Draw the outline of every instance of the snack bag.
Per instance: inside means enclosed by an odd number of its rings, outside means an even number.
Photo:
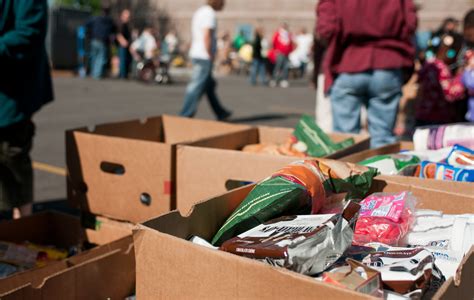
[[[28,269],[35,266],[38,254],[38,251],[29,248],[25,246],[7,242],[0,241],[0,262],[1,262]]]
[[[399,241],[403,238],[415,221],[414,213],[415,199],[409,192],[403,192],[399,194],[376,193],[364,199],[361,203],[360,215],[356,225],[354,236],[354,243],[361,245],[372,242],[378,242],[390,245],[398,245]]]
[[[375,169],[337,161],[320,159],[300,161],[291,164],[257,184],[227,220],[211,241],[213,245],[220,245],[225,241],[235,236],[269,220],[285,215],[296,215],[310,213],[317,213],[325,203],[327,198],[335,194],[347,193],[347,199],[363,198],[370,188],[373,177],[377,174]]]
[[[447,158],[447,163],[452,166],[457,167],[469,169],[474,169],[474,151],[468,148],[464,147],[460,145],[455,145],[450,153]]]
[[[412,175],[414,172],[416,167],[420,161],[418,157],[411,155],[401,153],[399,154],[379,155],[367,159],[358,163],[362,165],[378,169],[379,172],[384,175],[388,175],[407,174],[408,169],[412,169]]]
[[[315,157],[321,157],[329,155],[335,152],[348,147],[354,144],[354,139],[350,138],[340,143],[334,143],[328,135],[317,125],[312,117],[307,115],[303,115],[296,127],[293,134],[296,139],[294,142],[294,148],[302,150],[305,149],[308,156]]]
[[[303,274],[314,275],[324,271],[337,261],[351,244],[354,226],[360,206],[354,202],[349,202],[341,215],[308,215],[288,217],[282,217],[262,224],[223,243],[220,250],[251,258],[261,260],[272,265],[283,267]]]
[[[469,182],[474,182],[474,169],[468,169],[456,167],[443,163],[436,163],[427,161],[423,161],[416,170],[415,175],[416,177],[423,178],[442,180],[450,181]]]
[[[413,139],[415,150],[434,150],[452,146],[456,144],[471,148],[474,148],[474,124],[466,123],[461,124],[456,124],[436,126],[432,126],[417,128],[414,134]]]

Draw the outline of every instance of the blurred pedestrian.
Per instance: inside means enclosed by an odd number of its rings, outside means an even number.
[[[307,65],[310,59],[310,55],[313,43],[313,35],[307,32],[307,29],[303,27],[300,31],[295,38],[295,49],[291,53],[289,57],[292,66],[299,69],[301,77],[305,76]]]
[[[19,208],[19,216],[25,216],[31,214],[33,197],[33,173],[30,155],[35,128],[32,117],[43,105],[53,100],[53,94],[49,63],[45,48],[45,39],[47,31],[47,22],[48,9],[46,0],[3,0],[0,4],[0,128],[0,215],[11,217],[13,208]]]
[[[170,30],[166,35],[164,39],[164,43],[166,44],[167,51],[170,56],[173,56],[179,54],[179,40],[178,38],[175,30]]]
[[[193,65],[193,71],[191,81],[187,87],[183,107],[180,113],[181,116],[190,117],[194,117],[198,107],[199,101],[203,94],[206,94],[210,104],[218,120],[225,120],[230,117],[231,113],[222,106],[216,94],[216,82],[213,76],[213,65],[217,48],[216,34],[217,30],[217,24],[216,11],[221,11],[225,5],[225,0],[208,0],[206,5],[199,8],[192,17],[192,43],[189,55],[191,57]]]
[[[260,80],[262,85],[267,85],[266,74],[266,59],[268,48],[267,50],[268,45],[266,40],[265,40],[263,28],[258,26],[255,31],[255,37],[252,46],[252,63],[250,77],[250,81],[252,85],[257,85],[257,76],[260,76]]]
[[[472,9],[465,15],[463,25],[464,44],[460,55],[463,61],[458,60],[458,65],[463,66],[465,69],[463,75],[463,83],[468,93],[469,98],[468,101],[468,111],[466,117],[467,121],[474,122],[474,9]]]
[[[106,66],[108,62],[109,52],[111,42],[112,42],[117,31],[116,25],[110,16],[110,7],[104,4],[101,15],[91,18],[86,24],[91,40],[91,74],[94,79],[99,79],[103,77],[105,72]]]
[[[241,29],[235,37],[233,41],[233,47],[237,53],[241,48],[241,47],[245,45],[247,42],[243,29],[242,31]]]
[[[133,56],[134,60],[138,62],[144,60],[152,60],[156,57],[158,50],[158,44],[156,39],[154,35],[154,29],[150,26],[145,26],[140,35],[130,46],[130,52]]]
[[[129,51],[129,47],[131,42],[131,33],[129,25],[130,17],[130,12],[127,8],[121,12],[120,21],[120,29],[117,35],[117,40],[119,44],[119,53],[120,65],[119,78],[127,79],[129,74],[129,69],[131,61],[131,56]]]
[[[374,0],[370,1],[356,0],[321,0],[317,7],[317,34],[328,43],[324,64],[325,76],[325,92],[330,92],[333,116],[333,127],[336,132],[359,133],[361,126],[361,109],[364,104],[368,110],[368,127],[371,138],[371,147],[378,147],[395,141],[394,129],[404,81],[411,76],[414,62],[415,48],[412,42],[417,25],[417,19],[415,7],[412,0]]]
[[[456,60],[462,46],[462,39],[459,35],[446,33],[440,37],[435,36],[431,42],[431,46],[427,51],[426,56],[426,60],[419,73],[419,88],[416,106],[416,126],[433,125],[452,123],[463,121],[466,113],[465,104],[465,90],[461,80],[461,74],[457,74],[456,69]]]
[[[270,83],[270,86],[274,87],[279,84],[283,89],[289,87],[288,77],[289,69],[289,55],[293,50],[293,45],[292,36],[289,31],[289,27],[287,23],[283,23],[278,30],[274,33],[272,41],[273,45],[273,54],[275,57],[275,64],[273,72],[273,77]]]
[[[444,19],[442,23],[437,30],[433,32],[432,36],[441,36],[445,34],[449,34],[454,35],[452,34],[458,33],[459,21],[456,19],[452,17],[447,17],[449,18]]]

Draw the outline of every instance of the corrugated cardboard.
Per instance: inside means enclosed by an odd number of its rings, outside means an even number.
[[[34,282],[25,284],[2,295],[0,294],[1,299],[16,299],[20,300],[29,299],[122,299],[134,294],[135,288],[135,264],[132,237],[125,238],[89,251],[83,255],[79,255],[68,260],[69,267],[41,278],[38,283]]]
[[[255,182],[262,179],[290,163],[299,159],[294,157],[242,152],[241,150],[245,145],[260,143],[269,143],[280,144],[286,142],[292,133],[294,129],[284,128],[260,127],[223,136],[205,139],[188,145],[179,146],[177,152],[177,208],[184,213],[200,200],[205,199],[224,193],[230,189],[232,181],[241,182]],[[339,142],[350,137],[354,138],[356,143],[352,146],[328,156],[330,158],[336,158],[367,149],[369,145],[369,137],[362,135],[334,134],[329,135],[334,141]]]
[[[251,185],[233,191],[196,205],[188,216],[184,217],[177,211],[162,216],[144,223],[134,233],[137,269],[137,298],[142,299],[179,298],[204,298],[209,299],[264,298],[365,299],[372,299],[368,296],[319,282],[309,277],[249,259],[196,245],[184,240],[195,234],[209,241],[222,224],[250,191]],[[474,213],[474,201],[469,197],[447,193],[416,186],[382,182],[375,185],[382,189],[378,191],[411,191],[418,199],[417,204],[419,208],[442,210],[446,213]],[[457,300],[472,297],[474,258],[472,250],[464,263],[461,285],[457,288],[452,280],[445,283],[435,297],[439,298]]]
[[[72,130],[66,132],[66,144],[68,176],[67,184],[68,188],[68,199],[85,211],[119,220],[134,222],[139,222],[169,211],[175,208],[175,150],[176,144],[194,141],[205,138],[248,129],[250,126],[229,124],[220,122],[190,119],[170,116],[162,116],[150,118],[144,121],[137,120],[96,126],[94,130],[83,128]]]
[[[446,181],[431,179],[424,179],[406,176],[390,175],[381,175],[377,177],[382,180],[407,184],[414,182],[418,185],[424,186],[449,192],[468,191],[474,198],[474,189],[471,183]],[[414,146],[412,142],[398,142],[390,145],[383,146],[379,148],[366,150],[346,156],[340,158],[341,161],[353,163],[357,163],[374,156],[398,153],[404,150],[413,150]]]
[[[99,216],[94,216],[94,226],[85,226],[85,233],[87,241],[92,244],[102,245],[107,244],[122,238],[132,235],[132,231],[136,225],[128,222],[119,221]]]

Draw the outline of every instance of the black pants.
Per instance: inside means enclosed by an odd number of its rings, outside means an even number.
[[[33,175],[32,164],[30,156],[30,152],[35,131],[35,127],[32,121],[28,119],[9,126],[0,128],[0,212],[9,215],[12,209],[33,202]]]

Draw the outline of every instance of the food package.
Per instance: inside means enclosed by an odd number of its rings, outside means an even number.
[[[427,160],[425,161],[438,162],[445,162],[450,152],[452,151],[453,147],[447,147],[442,149],[432,150],[404,151],[400,152],[400,154],[416,156],[417,157],[422,161]]]
[[[347,199],[362,199],[371,187],[373,177],[377,174],[375,169],[337,161],[321,159],[310,160],[294,162],[271,176],[257,184],[221,227],[212,240],[212,244],[218,246],[227,240],[272,219],[287,215],[298,215],[318,212],[323,206],[328,198],[338,194],[347,193]]]
[[[288,217],[282,217],[262,224],[223,243],[220,250],[260,260],[276,266],[283,267],[307,275],[315,275],[321,273],[333,265],[351,244],[354,226],[360,206],[354,202],[349,202],[341,215],[308,215]]]
[[[19,268],[7,263],[0,262],[0,280],[9,276],[15,273],[20,271],[20,269]]]
[[[416,129],[413,139],[415,150],[434,150],[453,146],[457,144],[470,148],[474,148],[474,124],[468,123],[464,123],[460,124],[456,124],[435,126],[422,127]]]
[[[435,264],[435,257],[427,250],[423,248],[408,248],[392,247],[377,243],[365,245],[374,247],[377,251],[367,256],[362,262],[367,265],[380,272],[384,288],[402,294],[406,294],[414,291],[421,290],[425,295],[435,293],[445,280],[444,276]]]
[[[471,248],[474,244],[474,214],[456,215],[446,215],[439,211],[425,210],[418,210],[416,213],[416,222],[412,229],[405,237],[405,243],[410,247],[423,247],[431,251],[436,258],[436,264],[446,278],[452,277],[456,278],[456,272],[461,263],[464,256]]]
[[[340,267],[334,268],[327,272],[324,272],[322,276],[322,281],[327,283],[376,297],[380,297],[383,295],[381,278],[379,272],[355,260],[347,259],[346,261],[346,265]]]
[[[393,175],[402,174],[406,175],[413,174],[420,160],[417,156],[402,153],[398,154],[380,155],[369,158],[363,161],[359,162],[359,164],[377,169],[381,174],[386,175]]]
[[[457,167],[469,169],[474,169],[474,151],[468,148],[464,147],[460,145],[455,145],[450,153],[447,158],[447,163],[452,166]]]
[[[27,269],[35,267],[37,260],[38,254],[38,250],[31,249],[25,246],[7,242],[0,241],[0,262],[1,262]]]
[[[39,245],[32,243],[28,242],[24,244],[26,247],[35,251],[37,251],[38,255],[37,256],[36,266],[41,267],[52,261],[57,261],[68,258],[68,251],[55,248],[56,247]]]
[[[361,202],[361,206],[360,215],[356,225],[354,236],[354,243],[361,245],[372,242],[378,242],[390,245],[398,245],[400,240],[403,238],[415,221],[415,209],[416,199],[408,192],[403,192],[398,194],[376,193],[366,198]]]
[[[469,169],[456,167],[449,165],[445,163],[437,163],[426,161],[420,162],[420,164],[415,173],[415,177],[442,180],[450,181],[469,182],[474,182],[474,169]]]

